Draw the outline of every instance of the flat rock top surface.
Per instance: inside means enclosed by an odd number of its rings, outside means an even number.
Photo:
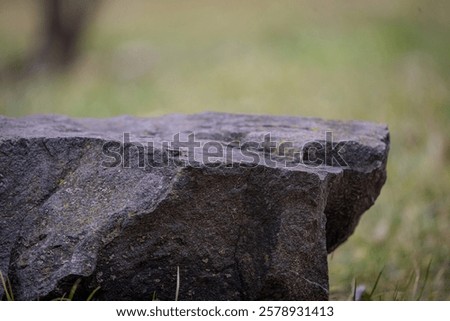
[[[386,125],[357,121],[339,121],[289,116],[253,115],[218,113],[203,113],[189,115],[175,114],[152,118],[141,118],[129,116],[123,116],[99,119],[91,118],[72,118],[56,115],[35,115],[19,118],[9,118],[0,116],[0,139],[15,138],[21,137],[25,138],[38,137],[54,138],[61,137],[89,137],[116,140],[120,141],[124,132],[130,133],[135,140],[147,142],[148,138],[164,140],[172,138],[174,134],[194,132],[199,139],[208,139],[230,141],[238,139],[243,140],[254,140],[262,137],[269,132],[276,141],[292,141],[300,144],[314,140],[323,140],[327,131],[332,132],[335,141],[354,141],[374,148],[385,146],[388,133]]]

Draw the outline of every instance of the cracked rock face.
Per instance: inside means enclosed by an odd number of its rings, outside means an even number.
[[[327,253],[331,252],[352,234],[360,217],[375,201],[385,181],[389,136],[386,126],[362,122],[339,122],[308,118],[205,113],[192,115],[170,115],[158,118],[121,117],[106,119],[76,119],[59,116],[33,116],[21,118],[0,118],[0,271],[10,279],[15,297],[20,300],[49,299],[68,293],[75,281],[81,277],[81,285],[77,293],[79,299],[85,299],[94,288],[101,287],[95,298],[109,300],[151,300],[154,295],[161,300],[174,300],[178,266],[180,281],[179,300],[323,300],[328,298]]]

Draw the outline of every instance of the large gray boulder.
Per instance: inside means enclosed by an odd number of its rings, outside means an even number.
[[[52,115],[15,118],[0,117],[0,271],[10,279],[16,299],[25,300],[56,298],[67,292],[79,277],[82,281],[77,293],[82,300],[97,286],[102,287],[95,297],[110,300],[151,300],[155,293],[158,299],[171,300],[175,297],[177,270],[179,266],[180,285],[179,300],[322,300],[328,298],[327,255],[351,235],[361,215],[374,203],[386,178],[386,164],[389,145],[389,135],[386,126],[363,122],[340,122],[309,118],[204,113],[191,115],[170,115],[158,118],[137,118],[125,116],[107,119],[77,119]]]

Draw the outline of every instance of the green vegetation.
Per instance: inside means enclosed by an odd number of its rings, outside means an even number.
[[[5,279],[2,272],[0,270],[0,285],[4,292],[4,298],[8,301],[14,301],[14,297],[11,284],[8,277]]]
[[[75,295],[78,288],[82,280],[81,278],[78,278],[74,283],[72,286],[68,296],[66,298],[66,294],[64,294],[60,297],[53,300],[55,301],[71,301],[75,299]],[[100,290],[100,286],[98,286],[90,293],[86,299],[86,301],[92,301],[92,300],[97,292]]]
[[[331,299],[351,299],[353,282],[372,286],[378,279],[372,299],[450,300],[450,294],[450,197],[450,79],[450,0],[346,1],[270,1],[266,0],[226,1],[137,0],[103,2],[94,24],[88,32],[79,61],[67,74],[52,77],[43,75],[19,82],[6,79],[0,85],[0,114],[18,116],[36,113],[60,113],[73,116],[104,117],[122,114],[149,116],[175,112],[193,113],[206,110],[236,112],[299,115],[343,119],[358,119],[387,123],[391,132],[391,150],[388,168],[388,180],[377,202],[363,217],[354,235],[329,257]],[[0,65],[5,65],[27,50],[36,38],[37,2],[30,0],[0,2]]]
[[[8,301],[15,301],[14,297],[11,284],[8,278],[5,279],[1,271],[0,272],[0,285],[4,292],[4,298]],[[70,301],[74,300],[76,291],[80,284],[82,279],[80,278],[75,281],[75,282],[72,286],[68,296],[66,298],[66,294],[62,295],[62,297],[54,299],[54,301]],[[94,297],[96,293],[100,290],[100,286],[98,286],[92,291],[86,299],[86,301],[91,301]]]

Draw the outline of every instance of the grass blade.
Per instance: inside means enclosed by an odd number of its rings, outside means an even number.
[[[431,258],[426,269],[426,270],[424,279],[422,287],[418,296],[416,300],[420,300],[423,294],[425,287],[427,283],[431,266],[432,260]]]
[[[12,301],[16,300],[14,299],[14,295],[12,290],[12,286],[10,281],[8,277],[7,279],[6,279],[9,290],[9,294],[11,301]]]
[[[94,296],[98,290],[100,290],[101,287],[99,286],[95,288],[90,294],[86,300],[87,301],[91,301]]]
[[[179,266],[177,266],[177,281],[176,288],[175,301],[179,301],[178,300],[180,285],[180,277]]]
[[[398,300],[399,288],[399,283],[397,282],[395,286],[394,292],[393,296],[392,301],[396,301]]]
[[[13,297],[12,287],[8,277],[5,282],[5,280],[1,271],[0,272],[0,278],[5,294],[7,302],[8,301],[14,301],[14,295]]]
[[[368,297],[369,299],[370,300],[371,300],[374,293],[377,287],[382,274],[384,269],[384,266],[379,273],[372,289]]]
[[[353,281],[352,297],[352,301],[356,301],[356,294],[357,282],[355,277]]]
[[[72,301],[73,299],[78,286],[79,286],[80,282],[81,282],[81,278],[80,278],[76,280],[71,289],[68,298],[67,296],[67,300]]]

